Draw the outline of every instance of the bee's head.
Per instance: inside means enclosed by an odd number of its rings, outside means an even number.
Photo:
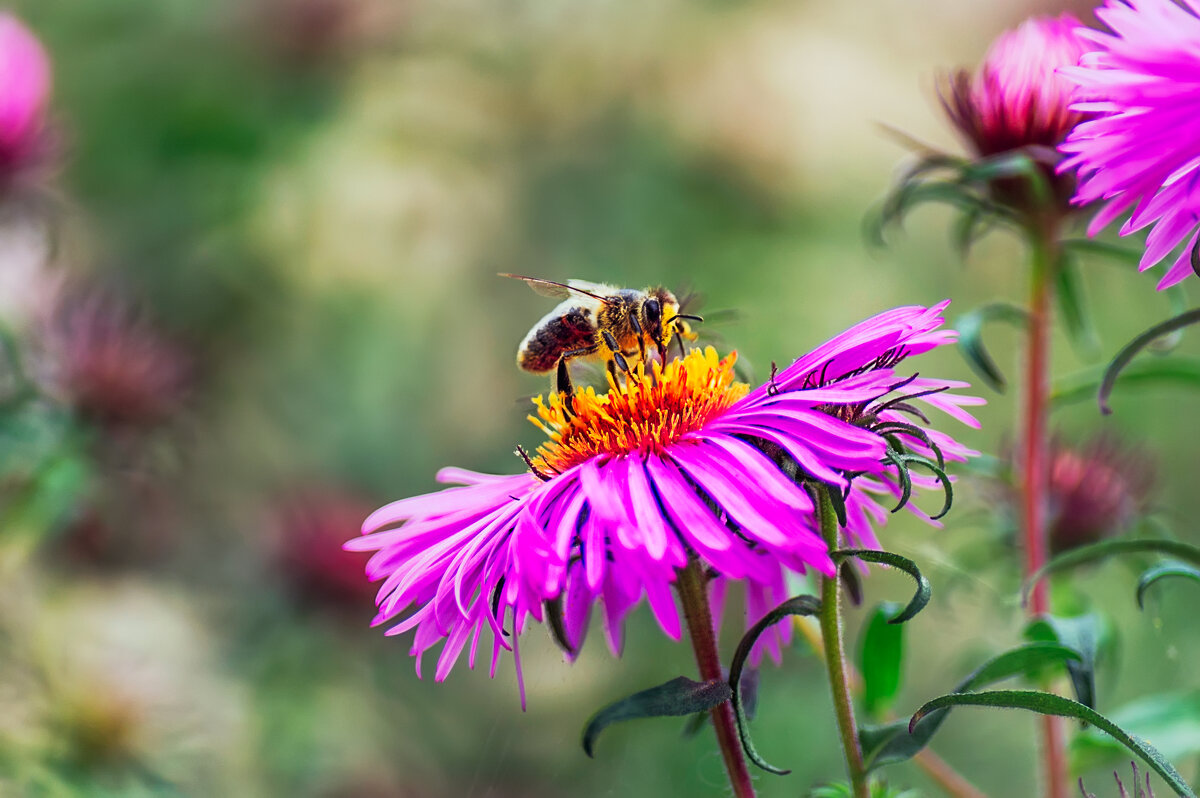
[[[700,320],[697,316],[680,315],[678,301],[673,293],[661,287],[648,290],[648,297],[643,303],[640,311],[642,327],[650,337],[664,347],[669,343],[673,334],[685,340],[694,341],[697,337],[687,322],[687,319]]]

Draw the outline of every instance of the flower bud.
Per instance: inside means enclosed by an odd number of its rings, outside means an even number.
[[[1053,441],[1050,448],[1048,483],[1048,531],[1052,553],[1056,554],[1123,533],[1129,529],[1146,509],[1150,490],[1154,482],[1154,471],[1151,458],[1142,451],[1124,446],[1111,437],[1101,436],[1079,447],[1072,447],[1059,440]]]
[[[36,38],[15,16],[0,12],[0,184],[6,186],[32,166],[40,164],[48,153],[51,144],[46,121],[46,109],[51,87],[51,72],[47,55]]]
[[[62,300],[50,324],[49,339],[53,383],[58,391],[87,419],[109,428],[148,426],[163,420],[176,409],[185,392],[188,363],[181,349],[148,324],[137,318],[121,300],[102,293],[70,293]]]
[[[1080,112],[1070,110],[1074,84],[1057,73],[1058,68],[1074,66],[1087,48],[1084,41],[1076,34],[1082,23],[1066,12],[1057,18],[1035,17],[1027,20],[1014,30],[1005,32],[992,43],[978,72],[974,75],[963,69],[952,75],[941,93],[941,101],[949,117],[975,155],[982,159],[1022,149],[1039,163],[1059,205],[1065,207],[1074,187],[1069,175],[1055,176],[1054,167],[1060,158],[1054,150],[1084,117]],[[1028,190],[1011,178],[999,178],[992,184],[994,198],[1010,205],[1028,205]]]

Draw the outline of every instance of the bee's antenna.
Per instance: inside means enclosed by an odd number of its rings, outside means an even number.
[[[698,315],[688,314],[676,314],[672,317],[672,321],[677,319],[692,320],[699,322],[703,322],[704,318]]]

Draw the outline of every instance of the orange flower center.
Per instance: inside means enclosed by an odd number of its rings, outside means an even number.
[[[702,350],[694,349],[684,357],[663,365],[654,361],[647,376],[645,364],[638,364],[621,384],[608,376],[609,390],[600,395],[591,387],[576,390],[573,399],[573,414],[567,412],[561,394],[551,394],[547,403],[540,396],[535,399],[537,414],[528,418],[550,437],[537,451],[536,465],[552,473],[561,472],[597,455],[625,455],[635,452],[660,451],[686,434],[695,431],[748,394],[749,385],[735,381],[733,368],[737,353],[720,359],[712,346]]]

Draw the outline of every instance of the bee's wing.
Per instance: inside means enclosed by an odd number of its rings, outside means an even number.
[[[617,289],[610,285],[597,283],[583,280],[571,279],[567,281],[568,287],[575,291],[586,293],[590,295],[598,297],[611,298],[611,295],[615,293]]]
[[[554,281],[508,273],[499,273],[499,276],[506,277],[523,281],[536,293],[543,296],[562,299],[571,297],[573,293],[585,295],[605,304],[611,303],[614,299],[610,296],[605,296],[591,289],[606,289],[596,284],[572,280],[569,284]]]

